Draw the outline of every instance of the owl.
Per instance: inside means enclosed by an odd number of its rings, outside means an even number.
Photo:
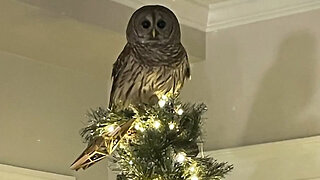
[[[156,5],[142,7],[134,12],[128,24],[126,32],[127,39],[127,43],[113,66],[112,76],[113,80],[110,96],[109,108],[114,109],[125,108],[130,105],[149,104],[156,103],[160,97],[164,95],[169,96],[178,94],[183,85],[185,80],[190,77],[190,68],[186,51],[180,40],[181,35],[178,20],[172,11],[162,6]],[[86,169],[95,163],[101,160],[113,152],[123,137],[132,126],[134,119],[120,125],[112,132],[106,133],[92,140],[84,151],[71,166],[71,169],[77,170],[81,168]]]
[[[131,104],[135,105],[140,104],[148,104],[155,103],[161,96],[165,95],[169,96],[178,94],[184,83],[185,79],[190,78],[190,68],[186,51],[180,41],[181,37],[179,22],[172,11],[165,7],[157,5],[149,5],[141,8],[134,12],[129,21],[126,32],[127,42],[123,50],[114,64],[112,74],[113,82],[110,95],[109,107],[126,107]]]

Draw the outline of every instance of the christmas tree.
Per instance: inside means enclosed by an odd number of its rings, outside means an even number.
[[[202,116],[207,109],[206,104],[195,104],[181,103],[178,98],[171,98],[163,97],[155,106],[143,105],[135,107],[130,107],[119,111],[101,108],[88,112],[89,124],[82,131],[82,135],[86,141],[91,142],[115,131],[120,125],[131,121],[130,126],[122,137],[112,140],[119,141],[114,147],[104,147],[107,148],[114,149],[111,161],[118,164],[121,172],[117,177],[117,179],[149,180],[153,179],[164,180],[188,180],[205,180],[212,179],[216,180],[224,178],[227,173],[233,169],[233,166],[224,162],[220,163],[212,158],[203,156],[203,152],[199,152],[198,144],[201,143],[201,126],[204,119]],[[83,164],[82,168],[85,169],[106,156],[105,149],[100,147],[90,154],[89,161]],[[102,138],[102,144],[106,140]]]

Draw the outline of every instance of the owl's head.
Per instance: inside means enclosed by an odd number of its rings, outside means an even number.
[[[147,5],[149,6],[144,6],[135,11],[131,17],[128,24],[126,32],[128,42],[133,43],[146,43],[155,44],[162,43],[160,44],[167,43],[180,43],[180,28],[179,23],[175,15],[172,11],[165,7],[158,5]]]

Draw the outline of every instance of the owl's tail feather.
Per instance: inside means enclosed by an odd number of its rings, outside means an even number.
[[[131,119],[131,120],[123,124],[112,132],[110,133],[106,133],[101,136],[99,136],[92,140],[88,145],[88,146],[83,152],[75,161],[71,166],[70,168],[77,171],[81,168],[84,170],[88,168],[97,162],[103,159],[109,155],[115,150],[118,145],[120,141],[127,133],[127,132],[131,127],[135,119]]]

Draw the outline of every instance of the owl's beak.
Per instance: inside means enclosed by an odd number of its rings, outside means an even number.
[[[152,37],[155,38],[156,34],[156,33],[155,29],[152,29]]]

